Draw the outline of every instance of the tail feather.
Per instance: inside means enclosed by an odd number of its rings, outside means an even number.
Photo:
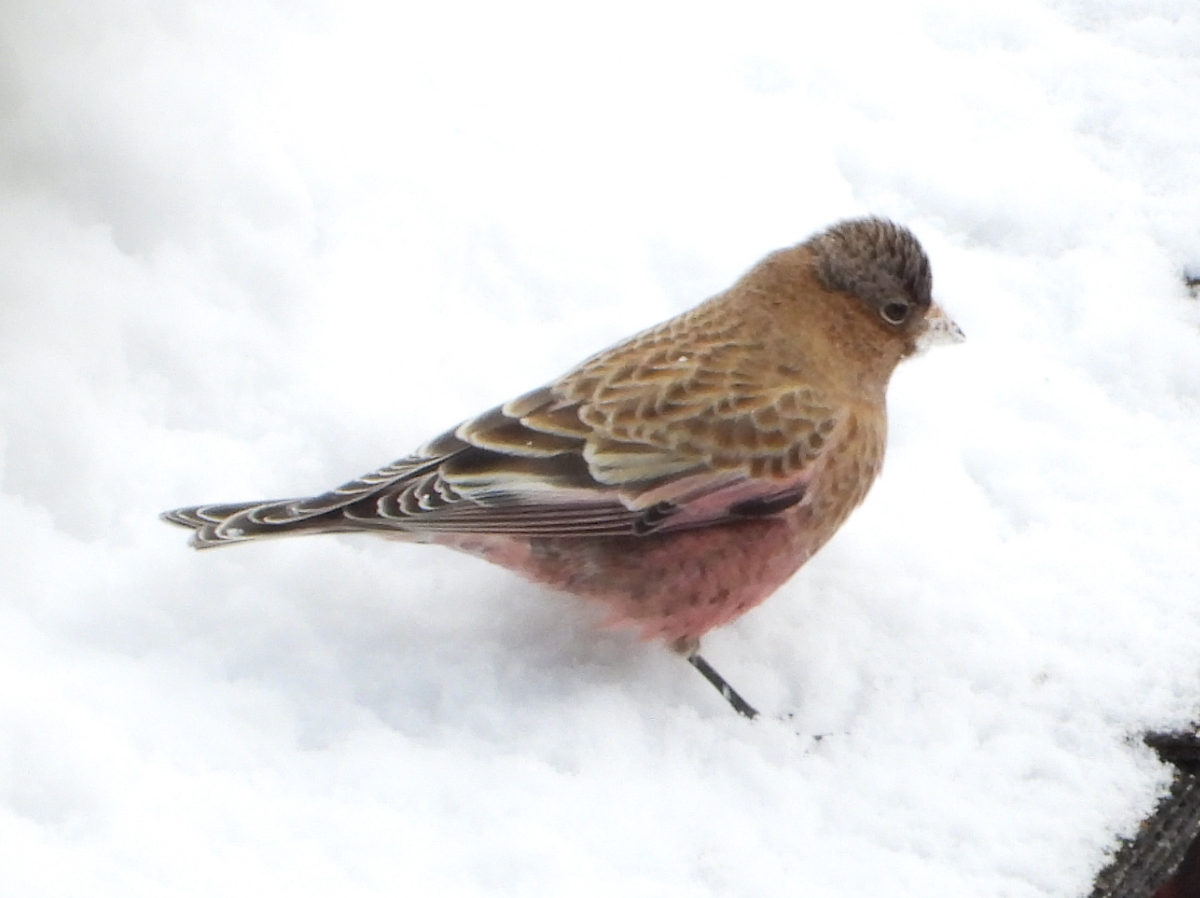
[[[286,523],[267,523],[261,520],[263,515],[301,500],[281,500],[215,504],[181,508],[160,514],[161,520],[193,530],[190,545],[198,549],[208,548],[268,537],[289,535],[299,532],[313,533],[346,531],[354,528],[347,526],[340,509],[321,516],[305,518]]]

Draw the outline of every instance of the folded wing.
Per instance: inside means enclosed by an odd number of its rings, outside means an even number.
[[[538,536],[624,535],[671,531],[780,512],[802,500],[814,465],[847,419],[808,390],[783,386],[755,391],[713,376],[703,366],[689,365],[693,378],[677,370],[595,370],[586,363],[563,379],[468,421],[409,456],[316,497],[275,501],[202,506],[166,513],[165,519],[194,529],[193,544],[200,547],[297,532],[388,531],[402,533],[472,532]]]

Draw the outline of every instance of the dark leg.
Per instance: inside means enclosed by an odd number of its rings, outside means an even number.
[[[758,716],[758,712],[730,686],[720,674],[696,651],[686,654],[687,661],[704,676],[706,680],[713,685],[733,708],[736,712],[749,719],[753,719]]]

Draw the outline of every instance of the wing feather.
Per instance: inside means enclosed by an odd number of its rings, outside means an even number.
[[[777,364],[767,374],[753,367],[771,355],[760,347],[709,337],[693,345],[682,341],[677,318],[590,359],[559,380],[469,420],[410,455],[319,496],[266,503],[203,507],[170,513],[168,519],[197,528],[197,545],[297,530],[387,530],[407,533],[468,532],[555,536],[635,534],[679,529],[780,512],[802,500],[816,464],[854,421],[848,410],[800,383],[793,369]]]

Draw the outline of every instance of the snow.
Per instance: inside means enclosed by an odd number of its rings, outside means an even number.
[[[1200,270],[1200,16],[1188,0],[672,4],[462,4],[16,0],[0,10],[0,599],[0,894],[7,896],[363,895],[1078,896],[1170,778],[1138,738],[1200,717],[1200,312],[1182,277]],[[595,611],[452,552],[365,538],[294,539],[196,554],[155,514],[181,504],[315,493],[400,456],[458,420],[542,383],[593,351],[717,292],[768,251],[864,212],[912,226],[932,257],[936,294],[969,339],[906,364],[893,381],[891,447],[881,482],[833,542],[766,605],[707,640],[706,656],[765,716],[752,724],[735,716],[684,662],[623,633],[594,630]]]

